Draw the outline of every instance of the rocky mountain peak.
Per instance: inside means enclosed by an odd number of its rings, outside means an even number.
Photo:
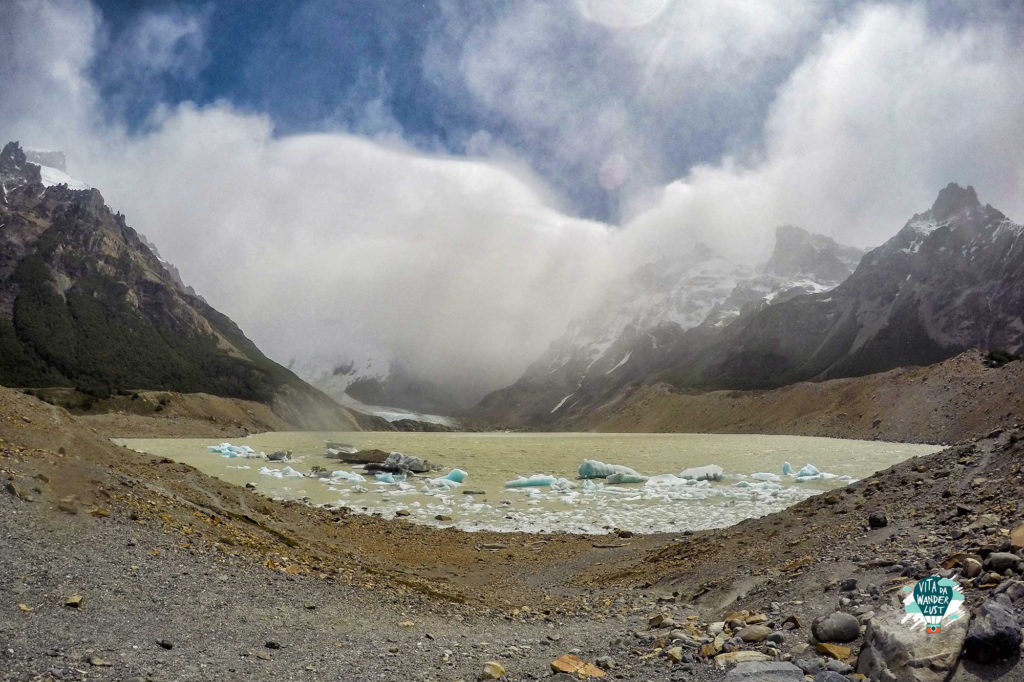
[[[970,210],[982,207],[973,186],[963,188],[952,182],[940,191],[930,210],[931,218],[937,221],[943,221]]]
[[[783,225],[776,228],[776,241],[772,255],[764,267],[764,273],[780,277],[790,277],[805,275],[814,278],[838,283],[847,277],[856,267],[863,252],[859,249],[839,244],[829,237],[811,233],[799,227],[791,225]]]
[[[29,163],[25,154],[18,142],[8,142],[0,153],[0,179],[7,189],[24,184],[41,182],[40,170],[39,166]]]

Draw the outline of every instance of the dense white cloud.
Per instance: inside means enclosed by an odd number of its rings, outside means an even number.
[[[181,269],[183,276],[279,361],[309,355],[351,356],[377,349],[398,354],[415,370],[432,378],[489,389],[511,379],[564,328],[566,320],[600,297],[605,281],[647,258],[688,249],[699,240],[744,261],[764,257],[774,225],[793,222],[860,246],[881,242],[950,181],[975,184],[981,197],[1018,219],[1024,216],[1024,71],[1024,48],[1000,25],[975,24],[958,30],[935,28],[918,7],[866,6],[826,26],[776,92],[757,141],[714,163],[696,166],[680,179],[635,195],[631,218],[619,229],[574,218],[556,211],[549,192],[510,150],[482,131],[466,144],[477,160],[428,156],[410,149],[396,135],[386,142],[337,133],[275,137],[271,118],[238,111],[227,102],[202,108],[186,105],[159,111],[141,132],[130,134],[99,118],[98,95],[83,70],[101,33],[97,14],[85,0],[11,3],[0,8],[0,33],[12,58],[0,63],[0,131],[25,143],[66,149],[71,170],[96,186]],[[657,176],[646,133],[627,99],[595,100],[622,84],[666,107],[686,107],[689,94],[705,85],[741,91],[758,62],[775,60],[790,40],[803,39],[822,19],[808,6],[763,1],[758,3],[669,3],[648,25],[607,32],[607,40],[630,48],[574,56],[578,61],[602,55],[604,82],[574,84],[572,68],[559,72],[562,55],[585,15],[538,16],[525,5],[488,30],[471,36],[455,64],[482,101],[528,129],[550,135],[560,150],[594,160],[594,181]],[[157,51],[150,67],[186,68]],[[201,36],[194,23],[171,35]]]

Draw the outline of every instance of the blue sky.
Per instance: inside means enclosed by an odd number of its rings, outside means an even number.
[[[878,245],[952,181],[976,186],[979,196],[1019,221],[1024,212],[1024,8],[1018,0],[762,0],[338,1],[209,0],[205,2],[115,2],[111,0],[6,0],[0,8],[0,132],[29,146],[65,149],[71,173],[96,186],[209,300],[239,322],[275,359],[323,357],[341,362],[369,352],[396,355],[425,376],[493,388],[508,381],[565,329],[567,320],[601,301],[633,267],[705,243],[726,257],[752,264],[765,257],[777,224],[793,223],[857,246]]]
[[[569,213],[618,223],[622,219],[621,196],[676,179],[696,164],[715,162],[726,154],[755,154],[760,147],[763,121],[778,88],[827,31],[866,4],[850,1],[778,4],[754,2],[736,14],[720,10],[686,16],[677,3],[653,1],[653,17],[645,26],[622,28],[586,18],[585,3],[568,0],[522,3],[464,1],[382,2],[363,0],[136,2],[97,0],[106,35],[89,71],[101,94],[106,115],[142,127],[155,107],[189,101],[202,105],[225,99],[240,109],[270,114],[278,135],[335,129],[369,136],[396,135],[421,150],[460,154],[479,152],[482,137],[488,150],[505,146],[542,176]],[[978,22],[1019,26],[1024,9],[1012,0],[982,4],[947,0],[925,4],[928,21],[935,27],[956,27]],[[472,68],[510,40],[516,42],[510,60],[478,75],[496,80],[524,77],[523,86],[540,92],[531,106],[552,108],[552,118],[532,115],[500,100],[524,94],[474,82]],[[164,31],[161,70],[132,66],[143,29],[159,16],[190,27],[175,38]],[[558,119],[549,99],[565,97],[580,119],[612,118],[588,144],[561,145],[576,123],[572,115]],[[737,22],[736,34],[715,38],[736,44],[716,46],[709,41],[706,60],[679,41],[700,39],[701,22]],[[613,157],[624,159],[630,171],[629,181],[609,191],[600,181],[601,164]],[[657,25],[689,22],[675,35]],[[653,54],[643,46],[665,40],[662,55]],[[764,22],[763,42],[748,22]],[[519,59],[527,60],[527,73],[518,73]]]

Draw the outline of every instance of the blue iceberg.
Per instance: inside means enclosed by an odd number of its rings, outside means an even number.
[[[616,474],[627,475],[637,477],[641,476],[634,469],[621,465],[608,464],[595,460],[585,459],[579,466],[577,471],[578,477],[582,479],[605,478]]]

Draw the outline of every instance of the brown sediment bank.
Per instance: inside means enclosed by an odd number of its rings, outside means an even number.
[[[878,374],[818,382],[802,382],[774,390],[685,392],[663,383],[633,386],[615,400],[581,417],[555,425],[554,429],[623,432],[764,433],[945,444],[983,435],[1024,413],[1024,362],[1016,361],[997,368],[986,367],[981,351],[970,351],[932,366],[904,367]]]

